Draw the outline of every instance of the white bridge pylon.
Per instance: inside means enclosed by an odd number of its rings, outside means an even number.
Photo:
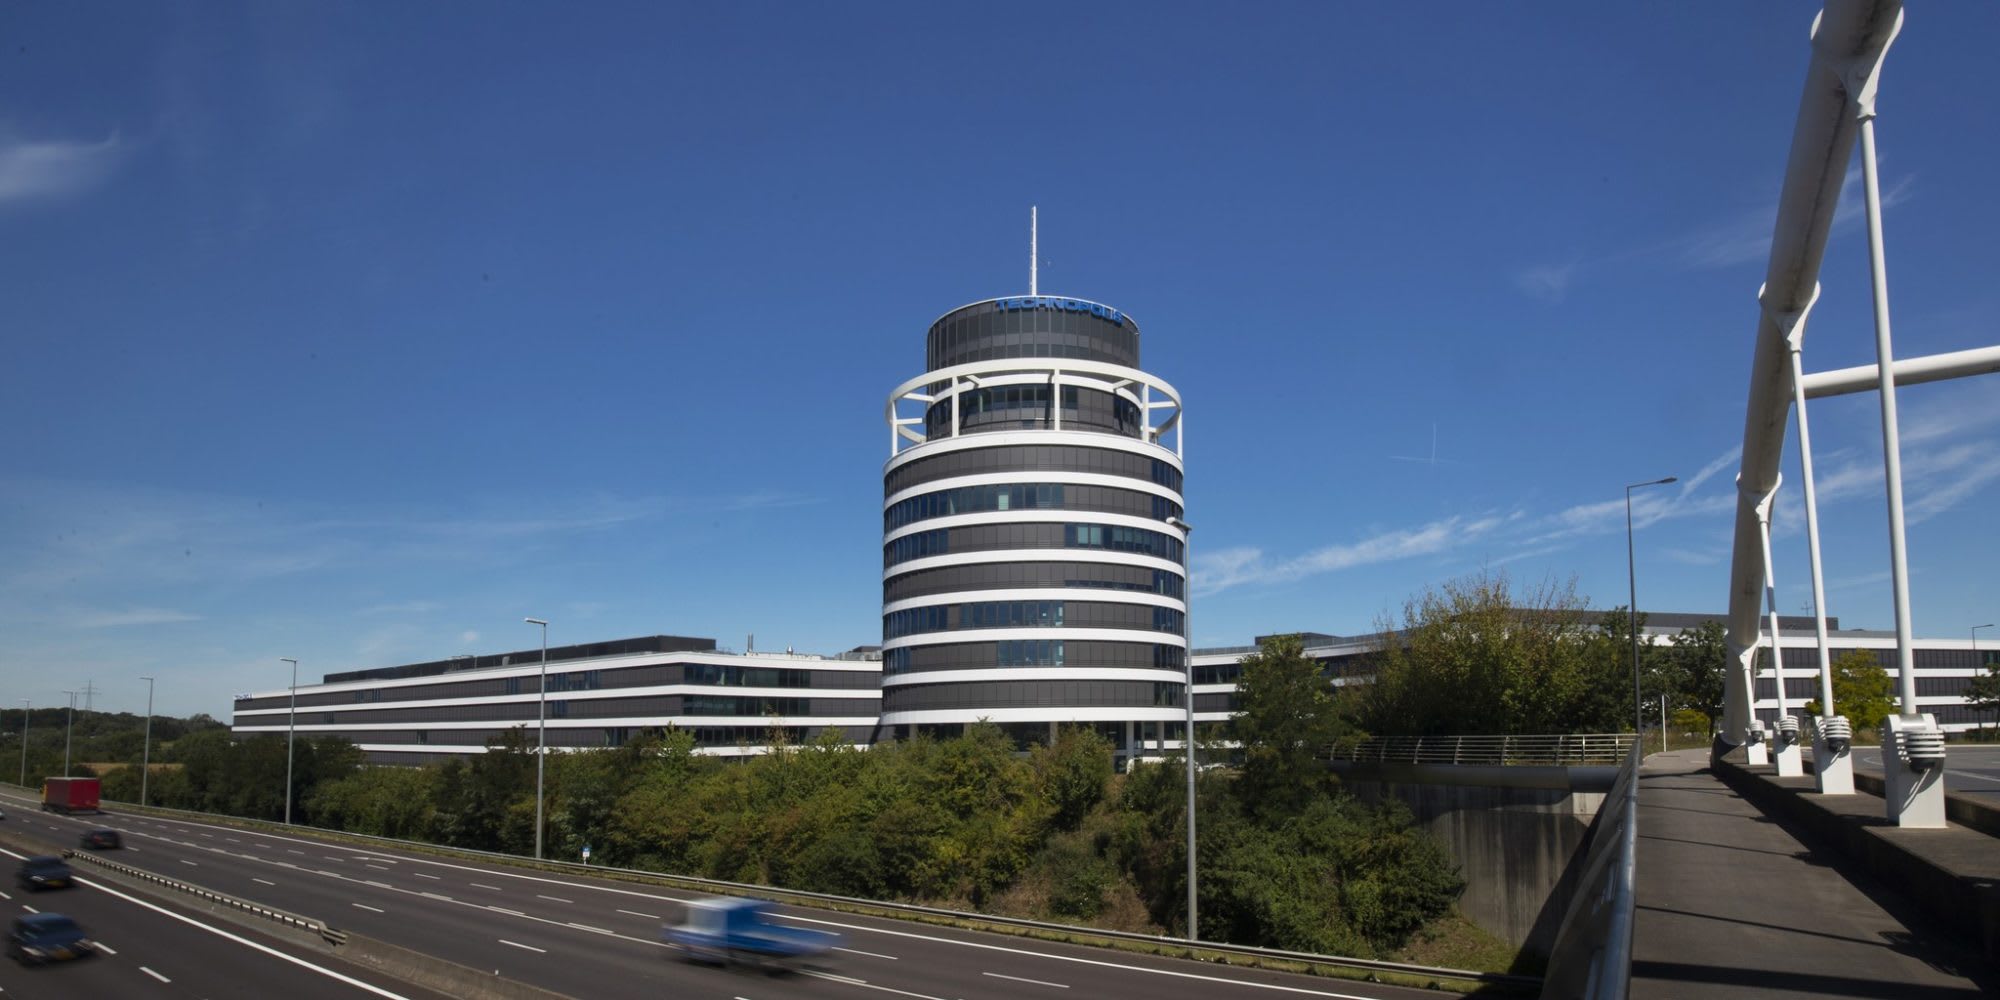
[[[1782,685],[1774,606],[1769,647],[1764,646],[1759,612],[1774,587],[1768,553],[1768,509],[1777,488],[1790,414],[1797,408],[1820,669],[1821,715],[1811,728],[1822,793],[1851,793],[1850,728],[1833,703],[1806,399],[1873,390],[1881,403],[1900,702],[1883,731],[1887,813],[1902,826],[1943,827],[1943,744],[1935,719],[1917,712],[1896,404],[1897,386],[2000,371],[2000,346],[1898,361],[1893,357],[1874,131],[1877,88],[1885,55],[1904,22],[1900,0],[1830,0],[1812,27],[1812,52],[1781,193],[1766,280],[1757,297],[1761,307],[1748,392],[1729,591],[1723,724],[1714,754],[1764,739],[1765,730],[1754,714],[1757,652],[1767,647],[1774,675]],[[1819,296],[1818,274],[1846,172],[1857,141],[1861,147],[1877,353],[1876,365],[1805,375],[1800,360],[1807,315]],[[1781,740],[1799,738],[1797,721],[1780,718]],[[1779,690],[1780,715],[1789,699]]]

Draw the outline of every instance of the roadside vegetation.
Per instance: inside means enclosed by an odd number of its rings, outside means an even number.
[[[980,724],[951,739],[921,738],[857,750],[839,734],[740,760],[697,754],[689,732],[647,731],[625,745],[548,757],[546,856],[591,863],[1155,934],[1186,934],[1185,767],[1176,757],[1115,773],[1113,746],[1090,728],[1062,729],[1052,743],[1019,750],[997,728]],[[1371,735],[1628,732],[1631,724],[1631,636],[1625,609],[1593,615],[1571,587],[1548,584],[1518,592],[1503,575],[1482,574],[1424,591],[1383,624],[1384,650],[1355,672],[1371,682],[1332,687],[1295,637],[1273,637],[1243,663],[1236,714],[1202,753],[1232,766],[1199,772],[1201,938],[1294,950],[1505,969],[1512,953],[1452,911],[1464,883],[1448,854],[1397,805],[1368,805],[1344,793],[1321,759],[1325,747]],[[522,726],[479,753],[422,767],[367,767],[362,751],[341,740],[299,736],[293,775],[295,820],[324,828],[526,855],[534,848],[535,735]],[[273,821],[283,816],[287,742],[281,734],[235,740],[224,725],[202,715],[190,720],[155,718],[151,803]],[[1721,703],[1722,629],[1715,623],[1682,632],[1676,645],[1641,643],[1641,670],[1651,719],[1665,706],[1671,732],[1711,731]],[[138,801],[143,718],[78,712],[72,773],[99,772],[111,800]],[[61,772],[63,711],[36,711],[28,751],[30,779]],[[1842,706],[1865,707],[1860,688],[1841,689]],[[17,734],[19,709],[0,717]]]

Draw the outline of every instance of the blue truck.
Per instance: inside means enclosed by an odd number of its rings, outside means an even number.
[[[830,951],[842,938],[831,932],[780,925],[771,921],[775,905],[762,899],[722,898],[690,902],[683,924],[663,928],[662,939],[670,947],[680,950],[687,960],[720,964],[735,963],[754,964],[776,969],[797,967]]]

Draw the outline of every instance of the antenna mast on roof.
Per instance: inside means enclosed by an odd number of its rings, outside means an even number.
[[[1038,251],[1037,247],[1038,231],[1037,208],[1031,205],[1030,276],[1030,296],[1038,295]]]

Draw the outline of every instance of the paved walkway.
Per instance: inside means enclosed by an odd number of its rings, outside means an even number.
[[[1652,754],[1640,774],[1634,962],[1631,996],[1639,999],[1703,997],[1756,998],[1849,997],[1936,1000],[1990,996],[1968,974],[2000,992],[2000,984],[1980,960],[1944,941],[1899,896],[1832,854],[1832,848],[1802,842],[1786,824],[1773,821],[1707,771],[1707,750]]]

